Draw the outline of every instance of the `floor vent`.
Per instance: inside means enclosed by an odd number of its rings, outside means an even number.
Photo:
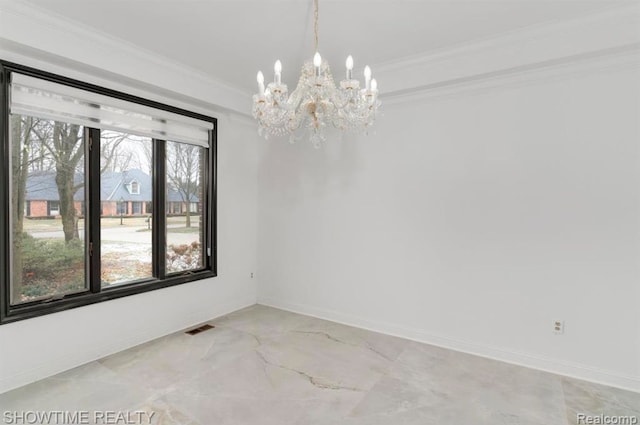
[[[191,335],[195,335],[197,334],[208,330],[214,328],[214,326],[207,324],[206,324],[199,327],[185,332],[187,334]]]

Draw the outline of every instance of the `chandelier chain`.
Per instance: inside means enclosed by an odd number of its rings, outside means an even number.
[[[318,49],[318,29],[319,11],[318,0],[314,0],[314,26],[315,46],[315,50],[317,53]]]

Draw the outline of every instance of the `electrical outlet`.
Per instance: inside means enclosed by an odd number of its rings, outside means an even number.
[[[556,319],[553,323],[553,328],[554,334],[563,334],[564,332],[564,321]]]
[[[254,274],[252,271],[250,274],[251,279],[252,278],[254,278]]]

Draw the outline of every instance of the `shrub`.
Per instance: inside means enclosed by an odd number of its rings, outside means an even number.
[[[63,240],[39,239],[33,237],[27,234],[23,234],[22,247],[23,270],[27,274],[33,274],[39,278],[49,278],[54,279],[64,272],[78,268],[82,269],[84,266],[84,245],[82,240],[75,239],[67,243]]]
[[[201,255],[199,242],[193,242],[189,245],[185,244],[177,245],[168,245],[166,255],[167,263],[167,272],[176,272],[196,269],[200,267],[200,259]]]

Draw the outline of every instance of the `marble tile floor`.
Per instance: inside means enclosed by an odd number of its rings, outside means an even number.
[[[578,424],[577,414],[640,417],[640,394],[598,385],[393,337],[263,306],[256,305],[210,321],[215,328],[193,336],[180,332],[150,342],[0,395],[0,413],[26,411],[153,412],[152,424],[217,425],[563,425]],[[126,423],[149,423],[146,416],[135,422]],[[90,423],[108,423],[101,419]]]

